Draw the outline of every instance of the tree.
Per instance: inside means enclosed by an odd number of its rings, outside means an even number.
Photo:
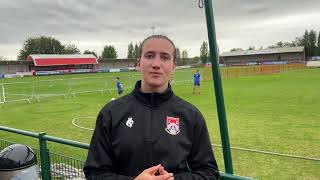
[[[136,58],[140,57],[140,53],[141,41],[139,47],[137,43],[136,42],[134,49],[134,57]]]
[[[316,54],[316,48],[317,38],[316,31],[312,30],[310,30],[309,35],[308,42],[309,54],[310,52],[309,56],[315,56]]]
[[[296,40],[292,41],[293,46],[303,46],[303,38],[301,37],[295,37],[295,39]]]
[[[198,64],[200,61],[200,57],[198,56],[194,56],[196,57],[192,58],[190,63],[194,64]]]
[[[320,56],[320,30],[318,34],[317,45],[317,56]]]
[[[0,61],[8,61],[8,58],[6,58],[2,56],[0,56]]]
[[[294,42],[290,43],[288,42],[284,42],[283,45],[283,47],[295,47],[296,46]]]
[[[203,64],[205,64],[207,61],[209,56],[208,43],[205,41],[204,41],[201,46],[200,49],[200,58]]]
[[[284,47],[284,43],[281,41],[279,41],[276,45],[277,49],[278,48]]]
[[[276,45],[272,45],[270,46],[266,47],[269,49],[277,48]]]
[[[97,58],[98,57],[97,54],[93,51],[85,50],[83,54],[91,54],[95,56]]]
[[[59,41],[54,38],[50,37],[43,36],[39,37],[29,38],[24,42],[22,49],[21,49],[17,58],[19,60],[26,60],[29,55],[32,54],[63,54],[64,52],[64,47]]]
[[[181,59],[181,55],[180,50],[177,46],[176,51],[176,59],[179,60]]]
[[[183,59],[187,59],[188,57],[188,55],[187,50],[183,50],[182,53],[182,57]]]
[[[117,53],[114,47],[115,46],[109,46],[108,45],[104,46],[104,47],[101,58],[114,59],[118,58],[117,57]]]
[[[135,54],[134,49],[132,42],[128,45],[127,59],[128,58],[135,58]]]
[[[249,46],[248,50],[255,50],[255,47],[253,46]]]
[[[182,59],[181,60],[183,65],[186,65],[187,64],[188,56],[187,50],[183,50],[182,53]]]
[[[182,62],[180,49],[177,47],[176,50],[176,61],[177,65],[182,65],[183,62]]]
[[[294,39],[291,43],[289,42],[284,42],[280,41],[274,45],[267,47],[270,48],[291,47],[304,46],[305,49],[305,53],[306,57],[320,55],[319,42],[319,34],[318,37],[318,41],[317,39],[317,35],[316,31],[312,30],[309,31],[307,30],[306,29],[302,37],[295,37],[295,41]]]
[[[78,47],[74,44],[69,43],[65,45],[64,50],[64,54],[80,54],[80,49],[79,51]]]
[[[303,36],[302,37],[302,41],[301,39],[302,44],[305,48],[305,53],[307,57],[314,56],[316,53],[316,43],[317,39],[316,36],[316,32],[313,30],[312,29],[309,33],[308,30],[305,30],[305,32]]]
[[[301,38],[297,37],[296,38],[296,39],[290,43],[291,42],[284,42],[280,41],[278,42],[274,45],[268,46],[269,49],[276,48],[290,47],[301,46],[300,44],[302,44],[301,42]]]
[[[302,38],[302,44],[305,48],[305,53],[307,57],[308,57],[310,53],[309,46],[309,42],[308,44],[309,40],[309,34],[308,30],[305,30],[305,32]]]
[[[243,51],[243,49],[241,48],[232,48],[230,51],[230,52],[235,51]]]

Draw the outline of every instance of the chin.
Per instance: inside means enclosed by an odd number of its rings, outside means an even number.
[[[165,82],[161,81],[151,81],[147,82],[147,84],[153,87],[161,87],[166,84]]]
[[[151,85],[149,86],[158,87],[163,86],[163,83],[155,82],[151,82],[147,84]]]

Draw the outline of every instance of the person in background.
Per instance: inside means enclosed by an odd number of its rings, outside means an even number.
[[[121,82],[120,83],[120,78],[118,77],[116,77],[116,80],[117,94],[119,98],[123,92],[123,88]]]
[[[195,92],[196,87],[198,89],[198,93],[200,96],[200,74],[198,70],[197,69],[193,76],[194,80],[194,82],[193,95]]]

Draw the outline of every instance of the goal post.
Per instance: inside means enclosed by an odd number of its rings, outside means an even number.
[[[7,102],[6,101],[5,92],[4,85],[2,84],[0,84],[0,104]]]

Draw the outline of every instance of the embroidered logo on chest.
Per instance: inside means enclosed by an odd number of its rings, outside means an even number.
[[[179,123],[179,118],[171,117],[167,116],[166,125],[168,126],[165,128],[166,132],[167,132],[172,135],[176,135],[179,134],[180,130]]]
[[[132,117],[129,117],[127,121],[126,122],[126,126],[130,128],[133,126],[134,122]]]

